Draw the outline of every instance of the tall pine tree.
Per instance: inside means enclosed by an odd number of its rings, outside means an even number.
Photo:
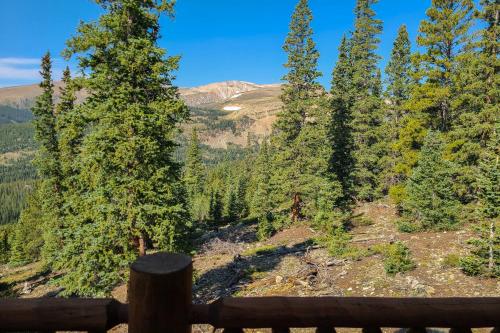
[[[447,132],[458,115],[453,112],[453,101],[457,87],[455,86],[457,71],[462,70],[458,65],[458,60],[466,53],[470,51],[471,36],[469,30],[472,24],[472,16],[474,5],[472,0],[433,0],[431,6],[426,13],[428,18],[421,23],[417,40],[418,45],[426,49],[424,53],[417,53],[414,58],[417,69],[416,77],[421,83],[414,86],[411,99],[411,107],[414,111],[424,113],[426,122],[433,129]]]
[[[398,162],[402,157],[397,145],[403,118],[406,114],[405,104],[409,98],[412,81],[411,74],[411,45],[406,27],[407,26],[403,25],[398,29],[398,34],[394,42],[390,60],[385,70],[386,74],[386,85],[385,98],[387,102],[385,106],[385,120],[383,126],[384,137],[387,147],[387,154],[382,161],[382,166],[383,170],[381,176],[382,186],[390,191],[390,194],[399,193],[401,188],[405,186],[401,183],[405,180],[405,174],[396,169]]]
[[[498,57],[498,43],[499,29],[498,25],[500,6],[497,1],[481,1],[482,7],[477,16],[484,28],[479,31],[479,38],[473,42],[474,50],[462,54],[458,60],[458,68],[456,79],[456,96],[453,106],[458,116],[449,134],[449,140],[448,151],[449,157],[459,165],[458,178],[455,187],[463,202],[474,202],[477,198],[477,175],[479,171],[479,163],[496,126],[500,120],[500,111],[498,104],[500,93],[500,78],[498,71],[500,64]]]
[[[51,264],[56,258],[62,245],[60,237],[62,198],[62,177],[57,129],[56,126],[56,112],[54,102],[54,87],[52,79],[52,60],[48,51],[43,57],[41,63],[41,69],[40,73],[42,78],[40,85],[42,89],[42,94],[38,96],[32,109],[32,112],[34,116],[35,138],[39,143],[39,147],[34,162],[37,168],[40,179],[36,191],[39,191],[38,198],[42,198],[41,209],[42,207],[42,220],[38,223],[43,223],[44,227],[43,237],[44,239],[44,245],[42,251],[42,255],[47,263]]]
[[[312,13],[306,0],[299,0],[291,19],[290,29],[283,47],[288,56],[288,62],[284,65],[288,72],[283,78],[285,82],[282,93],[283,107],[273,128],[273,136],[271,140],[273,160],[273,173],[271,180],[273,191],[273,199],[276,203],[277,210],[284,215],[290,214],[292,221],[296,221],[302,217],[302,210],[305,193],[302,185],[308,172],[302,168],[302,161],[307,158],[309,153],[300,148],[304,148],[308,145],[301,141],[305,139],[309,140],[313,138],[304,136],[302,132],[308,121],[312,116],[313,109],[317,107],[317,97],[322,93],[320,85],[316,81],[321,74],[317,69],[317,63],[319,55],[312,38],[313,32],[311,27]]]
[[[351,41],[350,53],[353,69],[353,75],[352,80],[353,84],[354,98],[352,113],[353,119],[353,131],[355,147],[355,159],[356,167],[354,175],[355,188],[359,199],[364,200],[373,200],[377,195],[376,190],[378,186],[378,175],[380,171],[379,161],[383,154],[381,142],[381,131],[380,127],[383,119],[381,99],[379,95],[381,88],[377,65],[379,57],[375,52],[378,47],[379,41],[378,36],[382,30],[382,22],[376,18],[372,7],[378,0],[357,0],[355,8],[355,27]]]
[[[500,128],[497,123],[497,127],[494,131],[483,154],[477,176],[478,182],[478,222],[475,226],[477,237],[469,240],[471,246],[470,255],[461,259],[461,266],[465,273],[471,275],[484,275],[494,277],[500,277],[500,172],[500,142],[498,132]]]
[[[353,79],[352,63],[350,57],[349,42],[344,35],[339,48],[339,53],[338,60],[332,74],[331,91],[331,106],[332,104],[331,116],[328,133],[332,148],[329,171],[336,176],[342,187],[342,196],[339,205],[346,209],[351,205],[354,198],[354,193],[353,174],[355,166],[354,153],[354,145],[352,123],[353,94],[354,94],[352,79]]]
[[[79,54],[79,65],[86,76],[82,83],[89,96],[79,108],[85,120],[85,127],[75,162],[78,166],[77,187],[85,189],[85,194],[79,197],[78,208],[71,217],[59,266],[67,272],[61,282],[69,294],[96,295],[108,292],[113,285],[124,280],[126,268],[137,256],[145,253],[147,243],[151,242],[156,248],[173,251],[181,248],[188,215],[185,199],[186,195],[180,179],[181,167],[173,158],[177,125],[187,117],[188,110],[178,96],[178,91],[172,84],[172,71],[178,68],[178,57],[165,57],[165,50],[157,46],[159,35],[159,18],[161,14],[173,15],[173,3],[169,1],[105,1],[97,1],[104,13],[97,22],[80,24],[77,35],[67,42],[66,57]]]

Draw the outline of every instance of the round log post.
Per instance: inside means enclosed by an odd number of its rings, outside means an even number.
[[[190,311],[192,303],[192,261],[190,257],[182,254],[157,253],[138,258],[136,262],[131,265],[128,295],[129,299],[129,333],[187,333],[191,332],[191,326],[189,320]]]

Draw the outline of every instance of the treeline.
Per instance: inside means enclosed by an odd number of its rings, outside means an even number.
[[[37,146],[34,137],[34,131],[33,127],[31,123],[21,123],[17,124],[0,124],[0,153],[10,152],[14,152],[20,150],[34,150]]]
[[[0,212],[0,225],[15,223],[19,217],[20,213],[26,205],[26,197],[32,190],[35,184],[33,180],[23,180],[6,183],[0,183],[0,201],[2,204]]]
[[[30,121],[33,117],[30,111],[24,109],[14,108],[10,106],[4,105],[0,105],[0,124],[19,123],[26,122]]]
[[[149,248],[173,251],[189,251],[189,237],[193,230],[250,217],[258,219],[258,237],[265,238],[288,225],[306,220],[322,233],[319,240],[336,256],[354,255],[349,233],[356,203],[391,196],[401,215],[398,225],[402,231],[449,230],[468,222],[477,228],[478,236],[470,242],[470,255],[461,259],[462,268],[467,274],[499,276],[500,240],[498,228],[499,196],[498,26],[499,5],[493,0],[483,0],[477,9],[472,0],[433,0],[416,40],[420,52],[413,52],[405,25],[400,28],[383,79],[377,53],[382,25],[373,9],[375,0],[356,0],[354,29],[340,40],[338,61],[333,69],[331,90],[327,91],[316,81],[321,74],[317,68],[319,56],[313,37],[311,11],[306,0],[298,0],[283,49],[288,55],[282,95],[283,107],[273,127],[272,136],[246,150],[230,150],[234,155],[212,166],[204,163],[196,130],[192,133],[183,167],[175,158],[178,125],[188,118],[188,111],[171,82],[171,72],[177,68],[178,57],[165,57],[165,51],[157,46],[159,14],[173,14],[171,2],[99,1],[105,12],[98,22],[81,25],[76,36],[69,40],[65,56],[78,55],[84,78],[74,79],[65,71],[60,103],[54,106],[50,56],[46,55],[42,62],[42,93],[33,109],[35,133],[40,147],[35,160],[40,180],[8,243],[12,263],[20,263],[41,258],[50,268],[66,272],[60,282],[67,294],[100,295],[126,279],[126,266]],[[377,250],[386,256],[386,269],[392,273],[413,268],[405,245],[398,243]],[[75,105],[75,91],[84,87],[90,96],[80,105]]]

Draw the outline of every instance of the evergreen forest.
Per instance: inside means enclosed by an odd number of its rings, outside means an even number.
[[[223,120],[217,112],[187,107],[180,97],[174,78],[180,59],[158,46],[161,16],[174,16],[174,1],[95,0],[103,13],[97,21],[82,23],[66,42],[64,58],[77,60],[80,74],[64,70],[61,88],[54,88],[53,57],[48,51],[40,61],[41,92],[30,111],[0,106],[0,262],[11,268],[39,261],[47,271],[62,272],[54,282],[63,288],[63,296],[107,296],[115,286],[126,283],[129,263],[151,251],[197,253],[193,241],[208,231],[239,223],[256,223],[258,240],[265,240],[292,226],[306,224],[315,231],[315,245],[326,248],[332,257],[355,259],[367,255],[352,243],[351,229],[361,219],[354,209],[362,203],[388,200],[397,210],[396,228],[403,233],[444,232],[471,228],[475,233],[456,262],[463,274],[493,279],[500,277],[500,133],[498,23],[500,4],[495,0],[432,0],[415,41],[411,41],[405,24],[400,25],[386,68],[381,68],[378,52],[383,24],[374,9],[377,0],[356,0],[351,28],[338,42],[338,59],[329,59],[334,66],[328,74],[318,71],[319,54],[312,25],[313,15],[307,0],[297,0],[283,45],[286,60],[281,89],[282,106],[269,136],[250,141],[246,146],[231,145],[225,150],[204,145],[195,125],[182,133],[182,125],[203,114],[206,128],[239,130],[234,122]],[[415,268],[405,243],[395,242],[372,250],[383,255],[387,274],[398,274]],[[331,88],[327,89],[317,82],[322,75],[331,78]],[[1,159],[5,154],[17,154],[6,163]],[[85,100],[77,100],[77,92],[85,91]]]

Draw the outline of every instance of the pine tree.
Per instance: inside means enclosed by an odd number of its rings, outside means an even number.
[[[197,131],[196,129],[193,129],[191,136],[191,140],[188,149],[186,153],[186,159],[184,175],[184,181],[190,198],[193,198],[197,195],[202,194],[204,190],[205,174],[200,148]]]
[[[268,143],[265,139],[260,147],[258,156],[255,161],[253,171],[251,182],[254,189],[250,202],[250,214],[257,217],[272,211],[273,207],[271,197],[270,178],[271,180],[271,170],[270,166],[271,160]]]
[[[426,121],[432,129],[438,129],[442,131],[448,131],[458,115],[454,114],[452,104],[456,89],[454,84],[457,73],[460,69],[458,65],[458,59],[470,50],[471,37],[469,30],[472,24],[472,14],[474,5],[472,0],[433,0],[431,6],[426,12],[428,19],[421,22],[417,44],[427,50],[423,54],[417,53],[414,58],[417,69],[416,77],[421,83],[414,86],[410,102],[412,110],[423,113]]]
[[[222,221],[223,213],[223,206],[222,199],[218,191],[213,189],[210,193],[209,215],[209,219],[213,222],[217,224],[221,222]]]
[[[44,233],[43,231],[44,244],[42,252],[44,259],[48,264],[52,264],[62,245],[60,237],[62,196],[62,177],[57,129],[56,128],[56,115],[54,103],[54,94],[52,78],[52,63],[49,51],[43,57],[41,63],[41,70],[42,82],[39,84],[42,89],[42,93],[36,100],[32,112],[34,116],[35,138],[39,142],[39,147],[34,162],[41,180],[36,191],[40,191],[38,197],[42,200],[41,204],[42,212],[41,220],[37,223],[44,223]]]
[[[387,86],[386,93],[386,97],[389,101],[391,109],[390,110],[390,117],[391,121],[397,128],[400,121],[404,114],[403,104],[409,99],[412,80],[411,75],[411,45],[406,25],[402,25],[398,30],[398,34],[394,42],[389,62],[385,70],[387,75],[386,82]]]
[[[324,93],[316,80],[321,75],[317,69],[317,62],[319,55],[312,37],[313,32],[310,26],[312,16],[307,0],[299,0],[292,17],[290,29],[283,48],[288,53],[288,62],[284,65],[288,72],[283,78],[286,82],[283,87],[282,98],[284,106],[273,126],[273,135],[271,140],[272,166],[273,173],[270,181],[272,189],[272,199],[277,210],[285,222],[298,220],[304,217],[303,207],[313,205],[314,199],[309,196],[310,192],[308,178],[315,177],[310,171],[303,168],[314,164],[312,160],[320,158],[309,150],[320,145],[326,145],[326,137],[323,129],[318,128],[325,124],[315,117],[321,116],[320,108],[326,114],[327,107],[323,105],[320,96]],[[310,136],[305,133],[311,131],[312,127],[317,128],[324,137],[323,142],[319,143],[317,132]],[[309,158],[311,163],[306,162]],[[290,219],[286,215],[290,214]]]
[[[339,55],[338,60],[332,74],[331,91],[331,104],[332,108],[329,129],[329,136],[332,147],[332,155],[330,161],[329,171],[335,175],[342,187],[342,196],[340,205],[346,207],[350,206],[354,198],[353,172],[355,167],[354,152],[354,147],[352,123],[353,90],[352,77],[352,65],[349,52],[349,42],[344,35],[339,48]]]
[[[238,217],[239,213],[238,200],[236,192],[232,185],[231,187],[227,189],[226,194],[224,205],[224,215],[226,219],[227,220],[231,222],[236,220]]]
[[[10,224],[3,225],[4,224],[0,225],[0,263],[3,264],[7,263],[9,261],[11,254],[11,243],[10,241],[12,237],[12,225]]]
[[[402,157],[401,152],[397,150],[397,143],[402,125],[402,119],[407,113],[404,105],[408,101],[412,82],[411,74],[411,45],[406,27],[407,26],[403,25],[399,28],[397,37],[394,42],[390,60],[385,70],[387,75],[385,96],[387,103],[385,108],[386,112],[385,121],[383,125],[384,139],[386,143],[388,153],[381,162],[383,170],[381,175],[382,187],[389,188],[390,194],[397,193],[404,185],[405,175],[395,169],[399,161]]]
[[[86,76],[82,83],[89,96],[78,109],[85,121],[85,129],[75,162],[79,165],[75,187],[86,191],[73,206],[78,207],[70,217],[59,267],[67,272],[61,282],[68,294],[93,295],[106,294],[115,284],[125,280],[126,267],[138,256],[145,253],[146,242],[150,241],[156,248],[173,251],[182,248],[188,217],[185,190],[180,180],[181,166],[174,161],[176,126],[188,116],[188,109],[178,97],[178,91],[172,84],[172,71],[178,68],[178,57],[165,57],[165,51],[157,46],[159,35],[158,17],[163,14],[172,15],[172,2],[143,2],[118,0],[120,1],[98,1],[105,12],[97,22],[81,24],[75,37],[67,41],[66,57],[79,54],[79,65]]]
[[[274,217],[271,211],[259,216],[258,220],[257,237],[260,240],[264,240],[268,238],[273,234],[275,230],[273,225]]]
[[[247,181],[244,176],[240,176],[237,181],[236,183],[236,187],[235,191],[236,199],[237,212],[238,218],[242,218],[247,216],[248,214],[248,206],[246,200],[247,185]]]
[[[469,256],[461,259],[461,266],[465,273],[471,275],[485,275],[495,277],[500,277],[500,225],[499,221],[500,211],[500,166],[499,162],[500,150],[500,142],[497,130],[495,130],[481,160],[478,177],[479,193],[478,192],[479,201],[479,222],[475,227],[478,237],[468,240],[471,247],[471,252]]]
[[[251,179],[251,187],[253,187],[253,193],[251,194],[249,208],[250,215],[258,218],[258,224],[257,235],[258,239],[263,240],[271,236],[274,231],[273,220],[274,222],[274,216],[272,212],[273,208],[273,203],[271,197],[270,177],[271,178],[270,162],[271,164],[269,148],[266,138],[264,140],[260,146],[258,155],[255,161]]]
[[[299,0],[292,16],[288,34],[284,44],[283,49],[288,55],[288,60],[284,67],[288,69],[288,73],[282,78],[286,83],[283,89],[282,99],[285,104],[296,102],[302,99],[307,99],[316,96],[317,91],[320,87],[316,80],[321,74],[317,69],[317,62],[319,58],[319,54],[312,38],[313,31],[310,25],[312,20],[312,13],[308,5],[308,0]],[[290,109],[289,113],[298,112],[293,117],[289,114],[283,117],[280,130],[291,129],[296,136],[301,124],[304,123],[307,111],[298,109]]]
[[[458,213],[459,203],[453,192],[452,186],[453,182],[453,171],[454,167],[450,162],[443,159],[444,144],[440,134],[438,132],[430,131],[425,138],[420,157],[417,163],[417,165],[407,183],[407,197],[403,204],[404,210],[404,215],[410,222],[419,227],[426,229],[430,228],[444,230],[451,228],[458,222]]]
[[[43,203],[45,198],[43,197],[44,193],[36,188],[28,199],[27,207],[23,210],[18,221],[12,226],[11,231],[12,235],[10,241],[11,248],[9,262],[10,264],[15,266],[22,265],[39,260],[41,256],[41,252],[44,242],[44,232],[47,232],[45,224],[41,223],[44,219]]]
[[[56,127],[59,138],[59,145],[61,164],[61,171],[65,181],[75,173],[74,168],[74,162],[83,132],[83,121],[78,113],[75,109],[76,97],[76,84],[72,79],[69,67],[67,67],[63,72],[62,81],[63,85],[60,89],[60,101],[56,107],[57,117]]]
[[[379,58],[375,51],[378,47],[379,40],[377,36],[382,32],[382,22],[376,18],[372,7],[378,0],[357,0],[355,10],[356,21],[351,41],[350,56],[353,66],[352,83],[353,81],[354,101],[352,110],[353,122],[353,133],[355,145],[355,155],[356,170],[354,174],[355,187],[358,199],[365,200],[373,200],[377,195],[376,190],[378,186],[379,160],[383,154],[381,143],[381,125],[383,117],[382,110],[382,102],[379,95],[381,88],[377,65]]]
[[[448,154],[450,159],[457,163],[460,167],[455,188],[462,201],[466,203],[477,201],[477,177],[481,155],[485,150],[500,116],[498,105],[500,93],[500,78],[497,71],[500,66],[498,55],[498,35],[499,29],[498,24],[500,5],[497,1],[481,1],[482,6],[481,11],[477,15],[484,25],[483,29],[479,31],[480,38],[474,41],[472,51],[461,55],[458,61],[460,70],[457,71],[455,82],[456,89],[454,99],[453,108],[459,116],[449,134]]]

